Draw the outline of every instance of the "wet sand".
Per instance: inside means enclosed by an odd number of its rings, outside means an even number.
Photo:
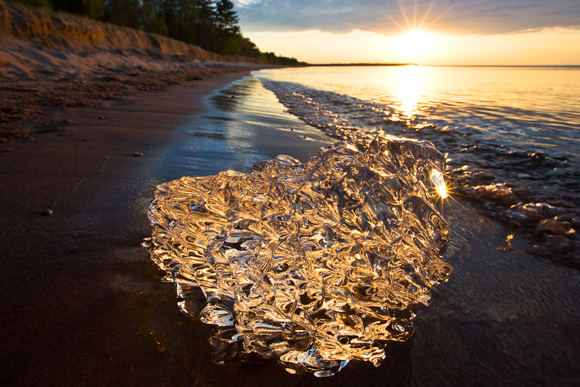
[[[46,118],[63,123],[62,130],[36,135],[37,142],[11,142],[12,153],[0,153],[2,190],[0,236],[2,248],[0,325],[4,338],[0,346],[3,385],[159,385],[168,379],[167,370],[163,365],[168,355],[159,347],[155,324],[148,324],[146,320],[157,321],[150,313],[164,307],[168,315],[181,320],[173,302],[164,302],[173,297],[173,289],[160,282],[145,250],[139,246],[141,239],[151,233],[146,213],[156,183],[148,173],[159,163],[164,151],[175,141],[176,128],[185,121],[204,110],[203,96],[248,72],[221,75],[166,88],[162,90],[101,103],[99,108],[54,111]],[[41,211],[50,208],[53,214],[42,217]],[[144,154],[135,158],[135,152]],[[162,303],[153,308],[151,304]]]
[[[505,385],[575,385],[578,380],[580,288],[578,272],[525,254],[526,243],[520,236],[506,242],[506,229],[482,217],[467,205],[449,202],[444,212],[452,226],[452,239],[445,259],[455,267],[450,282],[438,288],[431,306],[419,308],[415,336],[409,342],[388,344],[386,361],[378,369],[367,363],[353,362],[333,378],[318,379],[310,375],[290,375],[274,362],[254,365],[235,362],[222,367],[211,362],[209,339],[211,328],[178,312],[173,284],[162,283],[160,274],[139,242],[151,233],[146,214],[156,184],[184,175],[212,174],[232,164],[245,171],[255,160],[277,154],[282,148],[302,160],[328,139],[315,136],[316,130],[289,118],[283,122],[275,114],[263,114],[257,104],[272,103],[271,110],[284,110],[268,97],[249,98],[262,87],[250,78],[206,100],[204,96],[247,73],[224,75],[170,87],[160,91],[105,102],[101,107],[59,111],[48,117],[57,121],[68,120],[65,129],[37,135],[37,142],[14,142],[14,151],[1,154],[2,214],[0,221],[1,273],[0,327],[4,335],[0,344],[1,378],[3,385],[58,386],[194,386],[268,386],[274,382],[280,386],[373,385],[409,386],[446,385],[488,386]],[[39,214],[48,207],[54,212],[49,217]]]

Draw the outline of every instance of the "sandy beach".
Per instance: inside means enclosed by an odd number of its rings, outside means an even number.
[[[161,299],[171,296],[173,290],[158,281],[146,251],[139,246],[140,240],[151,232],[145,213],[157,182],[151,181],[148,172],[159,161],[161,150],[170,145],[179,124],[205,108],[202,99],[207,93],[246,73],[231,73],[103,104],[95,108],[53,112],[51,118],[58,122],[66,121],[62,130],[38,135],[36,141],[13,144],[13,152],[2,153],[2,212],[1,225],[3,296],[1,325],[5,335],[0,351],[3,364],[2,379],[9,385],[91,385],[115,384],[130,385],[159,385],[167,375],[163,367],[157,369],[155,357],[163,356],[156,346],[155,327],[144,328],[151,299],[140,294],[151,286],[159,290]],[[152,383],[152,370],[159,375],[158,383]],[[40,215],[45,208],[53,211],[51,216]]]
[[[224,56],[205,51],[198,47],[164,37],[96,22],[63,14],[28,9],[0,1],[0,111],[0,142],[18,138],[33,140],[34,134],[64,130],[63,123],[48,119],[45,115],[52,110],[94,106],[102,102],[140,92],[155,90],[161,87],[201,79],[207,76],[239,70],[264,67],[263,63],[251,58],[234,56]]]

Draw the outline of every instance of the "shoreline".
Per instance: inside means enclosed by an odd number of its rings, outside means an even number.
[[[62,73],[55,77],[37,74],[33,77],[20,76],[10,79],[0,87],[3,99],[0,105],[0,143],[9,143],[3,146],[3,152],[10,151],[13,140],[22,139],[26,141],[35,141],[35,135],[66,130],[66,122],[60,122],[52,117],[60,111],[65,111],[111,104],[112,99],[129,97],[137,93],[154,92],[168,86],[177,85],[193,81],[199,81],[216,75],[255,70],[270,66],[264,65],[214,62],[204,63],[191,62],[174,68],[169,65],[165,68],[148,69],[141,66],[134,67],[112,68],[81,73]],[[153,60],[149,60],[145,63],[160,65]]]
[[[359,129],[364,128],[371,132],[410,138],[421,141],[430,141],[442,153],[449,156],[447,167],[449,189],[455,194],[465,199],[489,218],[499,221],[511,230],[526,237],[530,244],[526,250],[529,254],[546,259],[565,266],[580,269],[580,261],[577,254],[580,244],[576,231],[580,226],[578,218],[580,214],[575,163],[568,163],[569,157],[540,151],[529,151],[513,146],[480,142],[473,130],[457,131],[425,118],[403,119],[381,104],[369,104],[356,113],[366,117],[366,123],[351,112],[344,112],[331,98],[325,99],[321,96],[323,92],[294,91],[291,87],[269,87],[290,112],[333,138],[347,140],[357,135]],[[355,98],[347,97],[350,104],[367,103]],[[364,109],[376,109],[378,113],[365,115]],[[569,190],[559,190],[553,187],[568,188]],[[337,120],[338,115],[343,121]]]
[[[148,312],[147,303],[152,301],[141,293],[147,289],[162,294],[161,298],[175,296],[172,287],[163,285],[156,275],[147,251],[140,246],[141,240],[150,234],[150,225],[145,212],[153,197],[153,189],[159,182],[151,181],[147,172],[156,166],[166,149],[176,140],[180,125],[207,110],[204,98],[214,91],[247,74],[247,70],[208,77],[203,80],[167,87],[159,91],[138,94],[102,103],[95,107],[53,111],[50,117],[58,122],[67,121],[65,129],[39,135],[39,142],[20,142],[14,152],[2,153],[2,195],[0,228],[3,262],[1,270],[3,302],[1,308],[0,326],[5,334],[0,350],[3,367],[2,378],[8,385],[69,384],[66,379],[84,385],[103,385],[105,380],[120,385],[151,385],[151,376],[162,384],[164,371],[147,372],[160,354],[151,345],[149,335],[139,331],[139,322]],[[172,301],[165,306],[180,314]],[[42,217],[41,212],[49,207],[53,213]],[[80,370],[88,375],[75,376]],[[131,372],[123,368],[131,363]],[[135,158],[135,152],[144,154]],[[77,362],[84,365],[69,366]]]
[[[60,122],[48,119],[52,110],[95,106],[103,102],[145,91],[149,91],[226,72],[275,67],[247,57],[218,55],[189,44],[164,37],[131,30],[68,15],[28,9],[22,6],[0,2],[0,80],[0,151],[10,152],[13,144],[2,145],[18,138],[33,142],[36,134],[65,130]]]
[[[4,182],[0,239],[3,245],[1,327],[5,335],[0,351],[3,368],[0,376],[6,385],[123,386],[218,386],[265,386],[275,379],[280,386],[331,386],[339,380],[345,386],[358,386],[362,378],[373,386],[388,380],[393,386],[432,385],[434,381],[454,383],[475,380],[522,385],[548,385],[562,369],[569,370],[556,380],[567,385],[576,379],[578,342],[572,339],[578,317],[578,271],[525,254],[526,241],[518,235],[506,241],[506,229],[484,217],[475,209],[452,202],[445,203],[444,214],[454,229],[445,260],[456,269],[449,282],[437,288],[430,307],[420,307],[415,320],[416,333],[410,341],[388,343],[386,361],[377,369],[367,362],[354,361],[333,378],[318,379],[308,374],[290,375],[276,362],[250,364],[234,361],[223,366],[212,363],[210,342],[212,328],[179,312],[174,285],[166,282],[140,242],[152,233],[146,214],[156,185],[167,181],[167,164],[179,171],[191,161],[176,160],[185,152],[192,152],[207,169],[190,169],[201,174],[223,169],[222,155],[232,155],[230,165],[237,165],[241,155],[249,169],[256,158],[294,147],[296,153],[323,141],[322,132],[285,113],[285,107],[254,78],[232,84],[248,72],[218,76],[106,102],[102,106],[61,111],[54,119],[68,119],[66,130],[42,134],[42,141],[21,144],[14,152],[4,154],[2,176]],[[42,218],[39,212],[50,205],[53,215]]]

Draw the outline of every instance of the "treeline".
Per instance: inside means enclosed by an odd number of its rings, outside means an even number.
[[[96,20],[113,24],[124,27],[165,36],[191,44],[196,45],[206,50],[223,55],[240,55],[258,59],[264,63],[291,66],[307,65],[293,58],[278,56],[271,52],[261,52],[257,46],[249,39],[243,36],[238,25],[239,18],[233,9],[235,4],[230,0],[6,0],[10,2],[83,16]]]

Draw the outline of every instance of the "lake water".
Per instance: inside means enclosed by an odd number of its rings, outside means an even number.
[[[390,121],[401,120],[413,127],[429,123],[438,127],[475,135],[483,140],[493,139],[532,151],[546,150],[580,156],[580,67],[443,67],[395,66],[391,67],[318,67],[262,71],[256,74],[259,79],[275,82],[273,88],[316,95],[313,99],[340,114],[342,109],[337,105],[345,103],[345,99],[333,102],[333,96],[352,96],[352,104],[358,104],[358,116],[348,118],[362,128],[381,126],[388,132]],[[372,114],[367,113],[369,108],[374,109]],[[381,122],[377,118],[389,118]]]
[[[465,164],[471,168],[489,172],[503,180],[525,185],[545,193],[570,189],[563,184],[578,181],[576,170],[577,109],[578,99],[567,98],[559,105],[558,100],[574,89],[579,72],[575,69],[433,68],[393,68],[314,68],[259,71],[232,84],[208,98],[209,111],[184,128],[187,139],[171,150],[159,173],[168,178],[212,175],[227,169],[249,172],[254,163],[284,153],[304,161],[317,153],[319,147],[328,145],[340,138],[356,137],[357,133],[388,134],[431,140],[447,157],[452,169]],[[280,385],[359,385],[361,379],[372,385],[382,383],[398,386],[447,385],[489,386],[502,385],[578,385],[578,373],[580,304],[580,276],[577,270],[528,254],[530,242],[513,230],[485,217],[467,201],[447,201],[442,211],[451,227],[451,238],[444,260],[454,266],[449,282],[439,286],[429,307],[420,306],[415,321],[416,334],[406,343],[390,343],[387,347],[387,359],[378,369],[365,362],[353,362],[331,379],[312,379],[287,375],[277,364],[269,363],[251,369],[237,363],[203,370],[193,361],[185,365],[198,374],[223,372],[242,384],[264,382],[255,375],[273,375]],[[422,73],[420,92],[397,87],[398,75],[406,71]],[[545,86],[546,104],[536,103],[532,96]],[[559,88],[549,87],[547,79],[560,77]],[[525,78],[543,87],[526,86],[520,90]],[[541,162],[527,164],[538,152],[542,152]],[[547,134],[528,139],[541,128]],[[540,82],[536,74],[544,74],[545,80]],[[445,78],[434,79],[435,74],[445,74]],[[571,196],[566,204],[574,205]],[[476,80],[481,91],[478,97]],[[455,86],[446,85],[446,79]]]
[[[580,267],[580,241],[575,232],[580,226],[580,67],[445,67],[389,66],[385,67],[318,67],[261,71],[254,74],[293,114],[330,136],[350,141],[362,136],[380,136],[391,135],[432,142],[446,157],[452,189],[456,194],[468,196],[477,202],[488,215],[501,220],[535,239],[533,253],[546,257],[562,257],[562,263]],[[540,219],[548,220],[559,232],[552,228],[549,233],[558,235],[539,238]]]

